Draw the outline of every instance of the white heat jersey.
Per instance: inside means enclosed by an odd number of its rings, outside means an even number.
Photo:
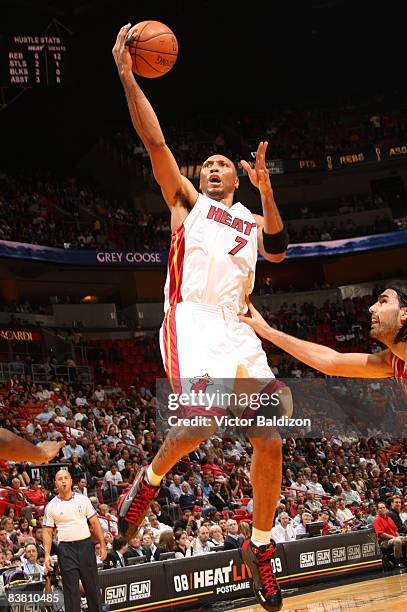
[[[164,292],[165,299],[164,310],[180,302],[192,302],[226,307],[236,314],[247,312],[245,296],[251,293],[254,284],[257,255],[257,225],[251,212],[242,203],[236,203],[229,207],[204,195],[200,194],[195,205],[180,228],[172,236],[167,276]]]

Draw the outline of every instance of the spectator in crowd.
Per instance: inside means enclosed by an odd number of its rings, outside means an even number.
[[[345,499],[341,497],[338,500],[338,508],[336,514],[336,520],[342,525],[348,524],[354,520],[354,516],[351,510],[346,505]]]
[[[128,565],[128,558],[126,555],[129,546],[127,540],[120,535],[114,537],[112,550],[109,551],[105,560],[104,564],[104,568],[108,569],[124,567]]]
[[[302,473],[298,473],[297,477],[295,481],[291,486],[293,498],[299,500],[298,496],[300,492],[306,493],[307,491],[307,487],[305,483],[305,479]],[[303,461],[301,459],[301,465],[303,465]],[[299,456],[297,452],[298,458]]]
[[[102,529],[105,532],[110,532],[114,536],[118,535],[117,517],[112,515],[109,511],[109,506],[106,504],[99,504],[97,500],[98,519]],[[94,498],[90,498],[93,505],[94,505]]]
[[[1,528],[0,529],[0,549],[6,550],[8,549],[13,550],[13,544],[9,538],[5,529]]]
[[[298,536],[306,534],[306,525],[312,522],[313,518],[311,513],[309,512],[304,511],[302,514],[301,519],[301,523],[294,528],[295,530],[295,537],[297,538]]]
[[[209,495],[209,502],[211,506],[215,507],[218,511],[222,512],[228,505],[226,496],[221,494],[221,484],[219,481],[215,481],[212,486],[212,490]]]
[[[103,535],[107,550],[108,551],[112,550],[113,546],[113,541],[114,537],[112,533],[108,531],[105,531]]]
[[[243,536],[244,541],[250,539],[251,535],[251,527],[249,523],[245,521],[240,521],[238,527],[238,534],[242,536]]]
[[[69,459],[73,456],[71,455],[75,454],[80,458],[82,458],[85,452],[83,447],[77,443],[76,438],[73,436],[69,438],[69,444],[63,448],[63,452],[65,459]]]
[[[312,512],[319,511],[321,510],[322,506],[321,502],[316,499],[313,492],[309,489],[306,493],[306,498],[305,503],[304,505],[306,509]]]
[[[157,501],[153,501],[151,505],[151,509],[157,518],[159,522],[169,526],[173,525],[172,524],[172,522],[169,516],[166,512],[162,510],[161,506]],[[195,507],[194,510],[195,512]]]
[[[401,492],[395,484],[394,479],[390,477],[385,479],[385,483],[380,489],[380,498],[386,502],[391,500],[394,495],[401,495]]]
[[[17,531],[19,535],[23,538],[32,535],[32,528],[27,518],[25,517],[21,517],[18,522],[18,526]],[[13,528],[10,533],[15,529]],[[4,528],[6,528],[5,525]]]
[[[180,498],[180,497],[183,493],[181,486],[181,476],[177,474],[175,474],[173,480],[173,481],[169,487],[169,491],[171,495],[172,500],[174,503],[178,503]]]
[[[103,569],[104,565],[104,561],[101,557],[101,547],[100,542],[94,542],[94,547],[96,560],[98,571]]]
[[[161,534],[169,530],[172,531],[168,525],[159,522],[157,517],[155,514],[151,513],[147,518],[149,524],[148,529],[152,534],[155,543],[158,544]]]
[[[322,521],[323,524],[321,532],[321,535],[326,535],[329,533],[333,526],[331,522],[330,521],[330,516],[328,511],[323,509],[323,510],[318,513],[318,518],[317,516],[318,521]]]
[[[45,570],[44,566],[38,562],[38,552],[35,544],[30,543],[25,545],[24,549],[24,553],[21,559],[24,572],[30,576],[36,576],[41,578],[44,576]]]
[[[176,559],[181,559],[185,557],[190,557],[193,551],[192,547],[192,543],[186,531],[180,531],[175,532],[175,543],[174,550]]]
[[[313,492],[316,495],[323,496],[325,495],[325,491],[323,486],[318,480],[318,475],[315,471],[311,475],[311,479],[306,485],[309,491]]]
[[[405,525],[400,516],[402,508],[402,501],[400,496],[394,495],[391,500],[391,507],[388,511],[388,516],[392,519],[395,524],[399,534],[403,535],[407,535],[407,525]]]
[[[40,422],[42,426],[44,423],[45,425],[47,424],[54,418],[55,414],[53,410],[53,404],[52,403],[44,405],[42,412],[41,412],[36,416],[36,420]]]
[[[211,485],[212,478],[212,474],[209,472],[205,472],[203,475],[203,481],[202,485],[201,485],[204,497],[209,500],[209,496],[212,491],[212,483]]]
[[[37,479],[33,479],[31,482],[30,487],[25,493],[25,495],[30,502],[32,504],[36,506],[40,506],[44,505],[45,501],[45,495],[41,488],[40,481]]]
[[[378,502],[378,515],[372,523],[377,535],[381,549],[385,551],[392,551],[396,560],[397,567],[402,568],[406,567],[403,561],[406,559],[406,538],[401,536],[400,535],[394,522],[388,515],[386,504],[383,502]]]
[[[372,524],[375,519],[377,515],[377,508],[376,503],[372,502],[368,504],[368,513],[366,517],[367,523],[368,525]]]
[[[158,543],[158,547],[162,552],[166,553],[170,553],[174,552],[175,545],[175,541],[174,534],[172,529],[167,529],[161,533],[159,539]]]
[[[121,474],[118,470],[117,464],[113,463],[111,466],[110,470],[106,472],[103,482],[102,488],[103,494],[104,499],[108,499],[113,501],[113,502],[117,500],[120,492],[123,487],[123,479]]]
[[[306,509],[304,504],[297,504],[296,507],[296,513],[294,517],[293,518],[294,523],[297,525],[301,523],[302,521],[302,516]]]
[[[143,552],[146,557],[146,562],[154,561],[158,561],[160,555],[163,551],[155,545],[151,532],[145,531],[143,534],[141,542],[143,550]]]
[[[224,539],[224,549],[227,550],[240,549],[244,542],[244,537],[239,534],[239,527],[237,521],[234,519],[228,519],[226,525],[226,535]]]
[[[180,487],[181,489],[181,494],[178,499],[178,502],[181,509],[192,509],[195,505],[196,501],[196,497],[191,491],[190,485],[186,481],[182,482]]]
[[[175,532],[180,530],[185,531],[190,535],[196,531],[197,527],[192,514],[191,510],[187,509],[182,512],[181,519],[175,522],[174,527]]]
[[[198,529],[197,535],[192,542],[193,555],[196,556],[207,554],[213,550],[214,546],[209,540],[209,531],[207,527],[203,525],[203,526]]]
[[[295,528],[290,521],[289,515],[285,512],[281,512],[279,515],[279,524],[277,524],[272,528],[272,532],[271,536],[273,540],[277,543],[282,542],[287,542],[295,540],[296,538]]]
[[[138,535],[130,540],[128,544],[128,548],[125,554],[128,560],[129,559],[138,556],[144,556],[144,550],[141,544],[141,539]]]
[[[359,504],[361,503],[361,499],[359,493],[355,490],[351,489],[351,488],[348,483],[349,482],[344,481],[342,485],[342,496],[345,500],[345,503],[348,505],[355,503]]]
[[[14,523],[13,519],[9,517],[3,516],[1,519],[0,524],[0,528],[6,531],[8,537],[9,536],[14,532]],[[25,519],[20,519],[19,523],[22,520],[27,520]],[[27,522],[27,527],[28,525],[28,520]]]
[[[221,526],[218,524],[214,524],[209,527],[209,541],[215,546],[223,546],[225,541],[225,540]]]

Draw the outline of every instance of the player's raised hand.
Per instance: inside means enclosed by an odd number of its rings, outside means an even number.
[[[271,187],[270,177],[265,160],[266,152],[268,145],[268,141],[263,141],[259,143],[256,155],[254,169],[246,160],[241,160],[241,164],[243,168],[247,173],[252,184],[259,189],[260,193],[265,196],[269,196],[273,194],[272,185]]]
[[[132,72],[132,60],[129,49],[125,44],[129,34],[131,28],[131,24],[127,24],[121,28],[117,36],[115,44],[112,51],[118,70],[120,76],[123,76],[125,73]]]
[[[259,312],[254,306],[247,296],[246,301],[249,311],[249,315],[239,315],[239,320],[247,324],[254,329],[257,334],[262,337],[266,337],[268,331],[270,327],[262,316]]]

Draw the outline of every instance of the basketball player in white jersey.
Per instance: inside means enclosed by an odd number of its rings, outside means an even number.
[[[171,213],[172,238],[165,289],[165,317],[161,332],[161,348],[167,374],[175,392],[189,391],[194,380],[206,385],[212,379],[231,379],[242,378],[271,381],[274,377],[268,365],[266,356],[255,333],[238,319],[238,315],[247,311],[246,296],[252,292],[258,249],[268,261],[279,262],[284,258],[288,240],[287,234],[276,206],[265,161],[267,142],[260,142],[254,169],[246,162],[241,163],[261,195],[264,217],[253,214],[233,197],[239,183],[234,163],[223,155],[213,155],[203,163],[200,178],[200,194],[188,179],[181,175],[177,162],[166,144],[157,116],[133,76],[131,57],[126,46],[126,40],[131,34],[127,25],[119,33],[113,51],[134,127],[149,154],[154,174]],[[273,573],[270,561],[276,549],[271,537],[274,513],[280,494],[282,462],[280,437],[276,431],[264,432],[263,436],[251,431],[247,435],[253,447],[251,474],[254,504],[252,537],[243,550],[244,559],[253,574],[256,596],[263,607],[269,611],[282,609],[281,593]],[[148,469],[141,471],[119,508],[119,524],[121,532],[128,540],[136,534],[165,474],[183,457],[212,435],[216,429],[214,418],[207,427],[178,427],[171,430]],[[205,407],[188,406],[185,415],[209,414]],[[291,397],[288,388],[281,384],[280,391],[289,405]],[[274,381],[274,390],[280,384]],[[226,410],[218,407],[222,414]]]
[[[396,288],[389,287],[383,292],[369,309],[371,316],[371,325],[370,336],[384,344],[388,348],[375,354],[357,353],[342,353],[325,346],[296,338],[270,327],[253,305],[249,304],[250,316],[239,316],[240,320],[246,323],[260,335],[304,363],[330,376],[336,376],[362,378],[378,378],[397,377],[407,395],[407,294]]]

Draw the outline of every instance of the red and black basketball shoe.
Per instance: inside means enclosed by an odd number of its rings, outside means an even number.
[[[252,574],[254,591],[257,599],[260,605],[269,612],[277,612],[283,607],[281,590],[272,569],[271,560],[276,551],[276,544],[272,541],[267,545],[259,546],[254,545],[250,540],[246,540],[243,545],[242,550],[243,561],[249,569]]]
[[[136,536],[148,511],[150,505],[157,495],[160,487],[152,487],[148,482],[146,476],[147,468],[142,468],[136,477],[130,489],[120,503],[118,510],[118,525],[120,534],[128,540],[128,541]]]

